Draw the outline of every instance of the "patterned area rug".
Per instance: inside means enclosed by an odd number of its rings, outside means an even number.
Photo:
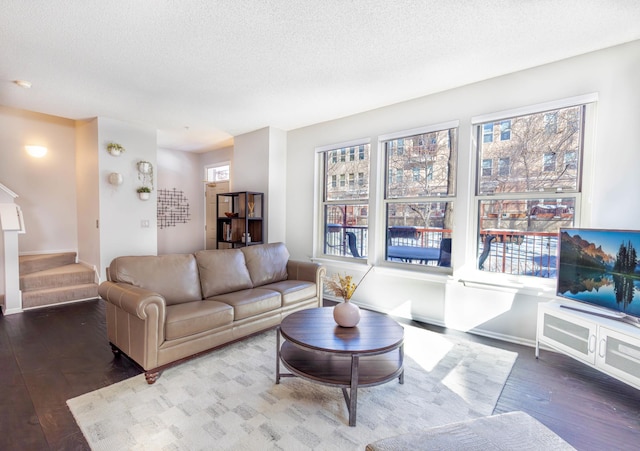
[[[368,443],[385,437],[492,414],[496,402],[518,354],[411,327],[405,326],[405,383],[401,385],[396,379],[383,385],[358,390],[357,425],[349,428],[347,407],[340,389],[317,384],[297,378],[284,378],[279,385],[275,385],[276,331],[272,330],[223,348],[165,371],[154,385],[146,385],[143,374],[72,399],[67,403],[92,450],[186,450],[209,449],[242,450],[362,450]]]

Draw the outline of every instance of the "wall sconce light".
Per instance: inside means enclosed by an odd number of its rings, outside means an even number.
[[[28,154],[36,158],[41,158],[45,156],[48,150],[47,148],[43,146],[39,146],[27,145],[25,148]]]
[[[108,179],[110,184],[115,185],[119,185],[123,183],[123,178],[122,174],[114,172],[110,174]]]

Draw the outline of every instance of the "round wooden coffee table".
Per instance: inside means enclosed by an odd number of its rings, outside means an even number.
[[[365,310],[361,310],[361,319],[358,325],[352,328],[344,328],[337,325],[334,320],[332,307],[305,309],[293,313],[284,318],[277,330],[277,347],[276,384],[280,383],[280,377],[300,377],[317,383],[341,388],[349,411],[349,426],[355,426],[356,422],[357,388],[379,385],[398,378],[400,384],[404,383],[403,352],[404,329],[394,320],[383,314]],[[288,369],[291,373],[280,373],[280,361]],[[284,340],[281,345],[281,336]]]

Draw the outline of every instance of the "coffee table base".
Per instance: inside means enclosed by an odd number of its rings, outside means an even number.
[[[366,353],[337,353],[305,348],[285,340],[281,346],[281,333],[278,327],[277,336],[276,385],[282,377],[299,377],[320,384],[341,388],[349,413],[349,426],[356,426],[357,404],[357,391],[359,387],[369,387],[383,384],[398,377],[400,385],[404,383],[403,352],[403,345],[389,351]],[[280,361],[288,370],[292,373],[280,373]]]

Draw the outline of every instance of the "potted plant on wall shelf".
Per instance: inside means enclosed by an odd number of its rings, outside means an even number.
[[[123,146],[119,144],[114,142],[111,142],[107,144],[107,150],[110,154],[114,156],[119,156],[122,152],[126,151],[125,150]]]
[[[150,187],[142,186],[137,189],[137,192],[141,200],[148,200],[150,197],[151,189]]]

